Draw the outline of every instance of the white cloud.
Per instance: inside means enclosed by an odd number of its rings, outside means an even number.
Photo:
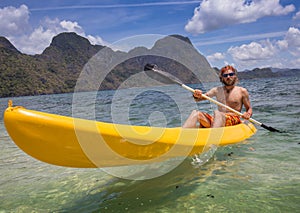
[[[12,7],[12,6],[1,8],[0,9],[0,31],[2,36],[16,35],[17,34],[19,35],[24,33],[29,27],[29,22],[28,24],[29,16],[29,11],[27,6],[26,5],[22,5],[18,8]]]
[[[291,67],[299,68],[300,60],[300,56],[299,58],[295,58],[297,59],[291,61]]]
[[[49,46],[51,42],[53,37],[58,34],[64,32],[75,32],[80,35],[85,36],[85,35],[83,31],[79,25],[75,22],[74,23],[69,21],[60,21],[57,19],[52,20],[50,19],[46,19],[40,26],[36,28],[28,35],[24,35],[20,37],[9,37],[12,42],[17,48],[19,50],[24,53],[31,54],[38,54],[42,53],[45,48]]]
[[[228,35],[213,37],[209,37],[208,39],[202,40],[201,39],[194,43],[197,46],[201,46],[217,44],[222,44],[229,43],[246,41],[262,39],[268,38],[281,37],[285,35],[286,33],[286,31],[277,31],[279,32],[275,32],[256,34],[252,34],[240,36],[238,34],[237,36],[231,35],[228,36]]]
[[[285,40],[281,40],[277,41],[277,44],[280,50],[287,50],[288,48],[288,42]]]
[[[90,35],[86,35],[88,36],[84,36],[90,41],[91,44],[96,45],[98,44],[99,45],[109,46],[110,44],[102,39],[100,36],[95,36],[97,37]]]
[[[290,52],[293,56],[300,56],[300,31],[299,29],[294,27],[290,27],[283,40],[279,40],[277,43],[278,47],[282,50],[286,50]]]
[[[75,22],[74,23],[69,21],[61,21],[58,19],[53,19],[46,18],[41,24],[41,25],[34,29],[30,34],[21,36],[22,37],[16,36],[9,36],[9,38],[14,45],[15,45],[17,49],[24,53],[31,54],[38,54],[42,53],[45,48],[50,45],[52,38],[56,35],[63,32],[74,32],[78,33],[78,32],[82,33],[81,27]]]
[[[97,9],[117,8],[122,8],[141,7],[160,6],[177,5],[196,4],[200,1],[194,0],[195,1],[188,0],[190,1],[175,1],[163,2],[165,1],[157,2],[152,2],[146,3],[148,2],[130,3],[114,4],[96,5],[98,4],[88,5],[82,5],[62,6],[49,7],[35,8],[31,10],[33,11],[40,11],[59,10],[65,10],[72,9],[70,10],[81,9],[89,9],[94,8],[92,9],[99,8]]]
[[[273,45],[269,40],[266,40],[259,43],[257,42],[252,42],[249,44],[244,44],[240,46],[236,47],[233,47],[229,48],[228,53],[231,54],[234,60],[239,61],[259,60],[263,60],[271,58],[276,52],[276,48]]]
[[[247,23],[254,22],[258,19],[267,16],[274,16],[285,15],[295,10],[294,5],[288,5],[284,7],[280,5],[279,0],[255,0],[251,1],[239,0],[231,1],[233,0],[204,0],[200,4],[200,6],[194,9],[194,15],[191,20],[190,19],[185,27],[186,31],[196,34],[203,33],[224,27],[230,25],[242,23]]]
[[[219,52],[217,52],[211,55],[207,56],[207,59],[210,61],[214,61],[221,60],[225,58],[224,54]]]
[[[45,29],[41,26],[37,28],[28,36],[29,35],[24,35],[20,37],[14,37],[10,39],[17,49],[24,53],[31,54],[37,54],[42,52],[51,42],[52,37],[56,35],[51,29]]]
[[[238,46],[234,46],[229,48],[226,53],[217,53],[207,56],[208,60],[212,62],[230,61],[231,60],[235,62],[240,70],[247,68],[254,67],[265,67],[292,68],[300,68],[300,29],[294,27],[290,27],[285,33],[282,40],[275,40],[271,41],[268,39],[262,40],[258,42],[253,42],[245,44]],[[225,58],[220,57],[225,55]]]
[[[80,34],[84,33],[84,32],[81,26],[78,26],[80,25],[76,22],[73,22],[64,20],[59,23],[61,27],[69,32],[76,32]]]
[[[53,37],[58,34],[64,32],[74,32],[81,36],[85,37],[90,40],[91,44],[108,45],[102,38],[98,36],[86,35],[84,31],[80,25],[76,22],[65,20],[53,19],[45,18],[45,20],[41,22],[40,26],[36,27],[32,31],[29,24],[29,11],[27,5],[21,5],[20,8],[6,7],[0,10],[0,31],[2,36],[6,36],[13,44],[17,49],[23,53],[32,54],[40,54],[45,48],[49,46],[51,42]]]
[[[300,18],[300,11],[298,11],[293,17],[294,20],[299,20]]]

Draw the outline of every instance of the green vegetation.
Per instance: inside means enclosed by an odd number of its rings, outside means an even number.
[[[74,33],[62,33],[54,37],[50,46],[46,48],[42,54],[36,55],[27,55],[20,52],[4,37],[0,37],[0,97],[24,96],[29,95],[36,95],[73,92],[78,78],[85,64],[97,53],[105,46],[91,45],[88,40]],[[149,62],[158,64],[160,68],[164,68],[180,79],[185,83],[200,83],[195,74],[179,63],[168,58],[153,56],[151,51],[156,52],[170,51],[175,52],[182,47],[173,45],[167,37],[156,42],[153,48],[149,50],[143,47],[139,47],[132,50],[132,52],[141,53],[139,57],[133,57],[116,66],[106,77],[104,81],[99,86],[97,81],[93,82],[88,82],[86,90],[95,89],[94,83],[101,89],[117,89],[126,79],[142,70],[144,65]],[[213,71],[205,58],[194,49],[189,39],[178,35],[171,35],[174,37],[182,40],[188,44],[187,50],[182,50],[185,57],[197,63],[201,70],[204,81],[212,81],[216,79],[204,74]],[[257,69],[247,72],[239,72],[239,79],[249,78],[286,76],[293,75],[299,75],[299,70],[284,70],[273,72],[270,67],[265,69]],[[114,56],[129,54],[119,51],[115,52],[108,48],[109,55]]]
[[[79,36],[74,33],[63,33],[53,38],[51,45],[41,54],[32,56],[20,53],[8,40],[3,37],[0,38],[0,96],[3,97],[18,96],[47,94],[72,92],[76,83],[78,77],[82,68],[87,61],[103,47],[91,45],[88,40]]]

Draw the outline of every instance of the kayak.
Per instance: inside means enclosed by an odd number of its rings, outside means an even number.
[[[208,149],[211,145],[224,146],[241,142],[255,134],[256,129],[252,123],[244,123],[234,126],[218,128],[185,128],[177,127],[171,128],[147,126],[136,126],[103,122],[70,117],[32,110],[27,109],[21,106],[13,106],[11,101],[8,106],[4,113],[4,121],[5,127],[10,137],[19,148],[29,155],[43,162],[60,166],[80,168],[90,168],[109,167],[142,164],[157,162],[161,162],[172,158],[192,156],[203,152]]]

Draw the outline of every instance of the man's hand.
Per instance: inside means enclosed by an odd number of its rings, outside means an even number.
[[[247,112],[243,113],[243,117],[242,115],[243,118],[248,120],[251,116],[251,113]]]
[[[201,100],[202,98],[202,91],[198,89],[195,89],[193,96],[196,100],[197,99]]]

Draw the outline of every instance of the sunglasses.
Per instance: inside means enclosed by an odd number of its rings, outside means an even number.
[[[222,77],[227,78],[225,77],[231,76],[229,77],[235,76],[235,73],[233,71],[232,73],[222,74]]]

